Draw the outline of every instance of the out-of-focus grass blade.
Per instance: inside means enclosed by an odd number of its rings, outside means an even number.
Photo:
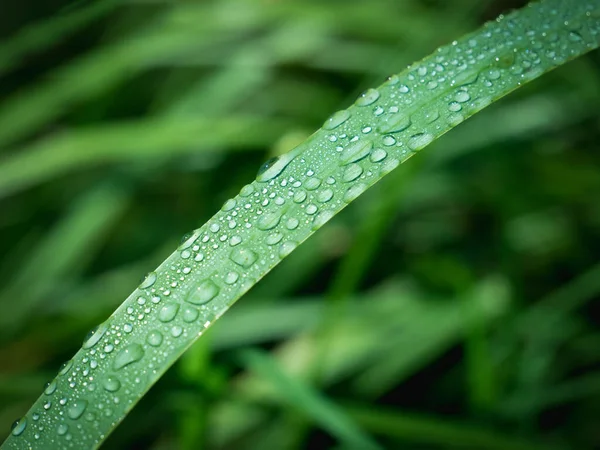
[[[277,363],[266,354],[253,350],[248,350],[241,353],[241,356],[250,369],[269,382],[283,400],[301,411],[338,439],[353,448],[366,449],[377,449],[381,448],[375,442],[350,420],[342,410],[309,386],[296,378],[288,375],[279,367]]]

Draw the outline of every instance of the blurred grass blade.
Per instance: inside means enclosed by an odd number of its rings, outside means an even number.
[[[323,397],[315,390],[297,378],[285,374],[275,361],[265,354],[255,350],[248,350],[241,353],[243,360],[251,370],[259,374],[271,384],[281,398],[298,409],[338,439],[353,448],[358,449],[379,449],[380,447],[354,423],[346,415],[341,409]]]
[[[262,165],[256,180],[242,188],[239,195],[225,202],[220,211],[204,225],[183,238],[177,250],[143,280],[141,284],[109,318],[86,337],[82,349],[64,365],[26,416],[17,421],[2,448],[62,448],[68,440],[83,449],[97,447],[162,375],[229,307],[293,250],[373,184],[442,135],[499,98],[548,71],[600,45],[600,0],[579,1],[545,0],[486,24],[480,31],[465,36],[406,69],[376,89],[368,89],[350,108],[333,114],[320,129],[292,151]],[[244,133],[230,139],[240,147],[253,130],[249,127],[212,129],[206,126],[196,134],[213,145],[224,144],[226,133]],[[5,128],[8,116],[18,113],[9,109],[0,114],[0,141],[12,139],[49,116],[40,113],[18,129]],[[71,72],[68,82],[84,80],[99,88],[105,86],[99,74]],[[169,39],[154,50],[166,54],[182,47]],[[153,40],[138,43],[142,56],[151,56]],[[26,108],[13,103],[21,116]]]

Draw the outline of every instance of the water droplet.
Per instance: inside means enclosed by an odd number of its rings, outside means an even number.
[[[144,355],[144,351],[141,345],[136,343],[133,343],[123,348],[115,357],[113,362],[113,366],[114,370],[119,370],[131,364],[140,360]]]
[[[371,162],[377,163],[383,160],[387,157],[387,153],[385,150],[381,149],[374,149],[371,153],[370,158]]]
[[[460,103],[468,102],[467,101],[471,98],[468,92],[463,90],[460,90],[455,96],[455,100]]]
[[[301,203],[306,200],[307,196],[306,192],[302,190],[298,190],[294,195],[293,200],[295,203]]]
[[[280,258],[283,258],[287,256],[296,248],[297,244],[296,242],[291,241],[287,241],[282,244],[281,245],[279,249],[279,254]]]
[[[362,183],[357,183],[349,188],[344,194],[343,198],[344,202],[348,203],[354,200],[355,199],[366,190],[368,186],[366,184]]]
[[[56,391],[57,387],[57,382],[56,380],[52,380],[52,381],[47,383],[45,388],[44,392],[46,395],[50,395],[54,393]]]
[[[353,143],[342,150],[340,157],[341,164],[344,165],[352,163],[360,160],[367,156],[373,147],[373,143],[369,140],[358,141]]]
[[[163,340],[163,338],[162,333],[156,330],[152,330],[148,335],[146,340],[149,345],[156,347],[160,346]]]
[[[345,122],[350,118],[350,112],[346,110],[340,110],[335,113],[326,120],[323,126],[324,130],[332,130],[336,128]]]
[[[371,88],[362,93],[358,98],[355,103],[357,106],[362,107],[367,106],[372,104],[379,99],[380,93],[375,89]]]
[[[139,287],[141,289],[146,289],[150,287],[156,282],[157,276],[156,272],[149,272],[144,278],[141,283]]]
[[[221,209],[225,212],[232,211],[230,210],[234,209],[237,204],[236,200],[234,199],[228,199],[223,205]]]
[[[389,116],[378,128],[379,133],[395,133],[400,132],[408,128],[412,124],[410,117],[407,115],[402,113],[398,113]]]
[[[318,193],[316,197],[319,202],[324,203],[329,202],[333,197],[333,191],[330,189],[324,189]]]
[[[313,221],[312,228],[314,231],[322,226],[334,216],[335,214],[334,212],[329,210],[325,210],[316,215]]]
[[[257,228],[261,230],[269,230],[275,227],[279,224],[281,217],[281,211],[274,211],[272,212],[268,212],[263,214],[259,219],[257,223]]]
[[[240,196],[244,197],[248,197],[249,196],[254,192],[254,187],[250,184],[246,185],[240,190]]]
[[[185,307],[182,314],[183,318],[184,321],[188,323],[194,322],[198,317],[199,316],[199,312],[196,308],[190,307]]]
[[[386,83],[388,85],[394,85],[398,83],[399,81],[399,76],[395,74],[391,75],[387,78]]]
[[[385,146],[391,146],[395,144],[396,143],[396,139],[392,136],[391,135],[387,135],[382,138],[382,144]]]
[[[282,240],[283,236],[282,234],[277,232],[278,233],[274,233],[270,234],[265,240],[266,245],[274,245],[278,243]]]
[[[230,259],[235,263],[245,268],[249,268],[257,261],[258,255],[253,251],[249,249],[241,247],[243,248],[238,248],[232,251],[230,255]]]
[[[176,325],[171,328],[171,335],[176,338],[180,336],[183,332],[183,328],[180,326],[179,326]]]
[[[197,287],[192,289],[188,295],[185,300],[190,303],[198,305],[204,304],[210,301],[217,296],[220,290],[218,286],[210,279],[206,279],[200,283]]]
[[[266,182],[276,177],[281,174],[284,170],[292,161],[298,154],[298,150],[293,150],[278,157],[274,160],[269,160],[268,163],[269,163],[268,167],[265,167],[266,163],[262,166],[257,175],[256,180],[259,182]]]
[[[394,158],[390,158],[385,160],[381,166],[380,171],[382,175],[389,173],[399,165],[399,163],[398,159]],[[408,159],[409,155],[410,156],[414,154],[410,152],[406,159]]]
[[[52,402],[50,401],[48,401],[44,403],[43,407],[45,410],[49,410],[51,408],[52,404]]]
[[[28,418],[24,417],[14,422],[11,427],[11,434],[14,436],[19,436],[23,433],[27,426],[27,419]]]
[[[185,234],[182,238],[180,246],[179,245],[178,250],[184,250],[192,246],[198,238],[202,232],[198,229],[193,231],[195,232]]]
[[[176,316],[178,312],[180,305],[176,303],[170,302],[166,302],[160,309],[158,313],[158,317],[161,322],[169,322],[173,320]]]
[[[68,429],[68,425],[64,424],[59,424],[57,428],[57,434],[61,436],[65,435],[67,433]]]
[[[89,332],[84,340],[83,347],[84,349],[88,349],[92,347],[97,344],[99,340],[103,337],[109,326],[105,323],[101,323]]]
[[[318,208],[317,206],[313,204],[309,204],[306,208],[306,213],[310,215],[311,215],[315,214],[318,210]]]
[[[285,225],[287,229],[292,230],[296,229],[298,227],[299,223],[299,221],[295,218],[292,217],[287,220]]]
[[[569,40],[573,42],[578,42],[583,40],[583,37],[578,32],[574,31],[570,31],[568,35]]]
[[[242,242],[242,238],[240,236],[236,235],[235,235],[233,236],[232,236],[229,242],[230,246],[233,246],[231,247],[238,245]]]
[[[59,370],[59,375],[64,375],[69,371],[73,364],[73,360],[69,360],[61,365],[61,367]]]
[[[311,191],[316,189],[321,185],[321,181],[320,179],[315,177],[311,177],[304,183],[304,187],[308,190]]]
[[[455,101],[451,102],[448,105],[449,110],[453,112],[457,112],[461,110],[462,108],[461,104]]]
[[[346,182],[350,182],[355,180],[361,176],[363,172],[363,168],[359,165],[354,163],[348,166],[347,166],[344,172],[342,177],[342,181]]]
[[[412,136],[409,140],[407,145],[411,150],[416,151],[420,150],[433,141],[434,138],[432,134],[428,133],[419,133]]]
[[[79,419],[82,415],[87,407],[88,403],[86,400],[76,399],[69,407],[67,410],[67,416],[72,419],[75,420]]]

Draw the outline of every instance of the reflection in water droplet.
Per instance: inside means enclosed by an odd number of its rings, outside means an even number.
[[[316,189],[321,185],[321,181],[320,179],[315,177],[310,177],[304,184],[304,186],[307,190],[311,191]]]
[[[130,344],[122,349],[115,357],[113,362],[113,366],[114,370],[119,370],[131,364],[140,360],[144,356],[144,351],[141,345],[134,343],[135,344]]]
[[[325,121],[323,128],[327,130],[331,130],[336,128],[342,124],[350,118],[350,113],[346,110],[342,110],[336,112]]]
[[[27,426],[28,421],[26,417],[24,417],[14,422],[11,427],[11,434],[14,436],[19,436],[23,433]]]
[[[173,320],[176,316],[180,306],[176,303],[170,302],[166,302],[160,309],[158,313],[158,317],[161,322],[169,322]]]
[[[344,165],[358,161],[362,159],[367,156],[373,147],[373,143],[369,140],[359,140],[349,145],[343,149],[340,155],[340,160],[342,165]]]
[[[278,158],[270,160],[262,166],[257,175],[256,180],[259,182],[266,182],[276,177],[281,174],[284,170],[292,161],[297,155],[297,151],[292,150],[292,151],[278,157]]]
[[[163,341],[163,338],[162,333],[156,330],[152,330],[148,335],[146,340],[148,344],[152,346],[157,347],[161,345]]]
[[[200,305],[204,304],[210,301],[217,296],[220,290],[218,286],[210,279],[206,279],[199,284],[196,288],[191,289],[190,294],[186,297],[186,301],[193,304]]]
[[[333,197],[333,192],[332,190],[328,188],[323,190],[318,193],[316,197],[319,202],[324,203],[329,202]]]
[[[141,289],[146,289],[152,286],[155,282],[157,278],[157,274],[154,272],[149,272],[144,278],[139,287]]]
[[[71,403],[67,411],[67,416],[72,419],[75,420],[79,419],[82,415],[87,407],[88,403],[86,400],[78,399]]]
[[[249,268],[257,261],[258,255],[253,251],[249,249],[241,247],[243,248],[238,248],[233,250],[230,255],[230,259],[235,263],[245,268]]]
[[[301,203],[306,200],[307,196],[306,192],[302,190],[298,190],[294,195],[293,200],[295,203]]]

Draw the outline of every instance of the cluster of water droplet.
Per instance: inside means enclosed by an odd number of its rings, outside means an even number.
[[[600,29],[598,9],[582,3],[560,12],[542,3],[532,6],[518,19],[508,16],[486,26],[479,32],[439,50],[433,55],[399,75],[393,75],[378,89],[369,89],[360,96],[353,107],[334,113],[309,141],[285,155],[264,164],[254,182],[243,187],[238,197],[226,201],[221,210],[207,224],[184,237],[180,246],[156,271],[148,274],[139,287],[111,317],[88,335],[80,352],[62,367],[56,378],[48,383],[42,396],[26,416],[14,424],[7,448],[24,448],[42,440],[45,447],[81,449],[96,445],[133,404],[182,352],[242,294],[300,243],[381,177],[441,135],[519,84],[539,76],[545,70],[598,45]]]

